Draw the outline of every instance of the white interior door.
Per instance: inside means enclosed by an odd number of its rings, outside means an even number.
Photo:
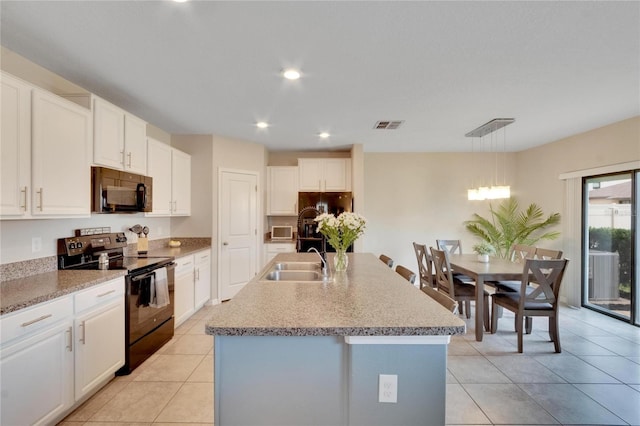
[[[220,245],[219,251],[220,299],[227,300],[233,297],[257,272],[258,237],[257,232],[257,175],[247,172],[240,172],[222,171],[220,177],[219,208],[219,228],[218,232]]]

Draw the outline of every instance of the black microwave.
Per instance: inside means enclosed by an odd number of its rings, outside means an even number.
[[[92,213],[125,213],[148,212],[152,212],[152,178],[123,171],[116,170],[103,167],[92,167]]]

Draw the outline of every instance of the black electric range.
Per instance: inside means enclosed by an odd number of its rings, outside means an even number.
[[[175,265],[173,257],[125,256],[123,251],[127,245],[127,239],[124,233],[102,233],[93,235],[83,235],[59,239],[58,244],[58,269],[69,270],[113,269],[127,271],[125,278],[125,363],[116,374],[127,375],[174,336],[174,305]],[[156,300],[150,300],[150,294],[157,294],[159,286],[163,286],[166,297],[161,304]],[[99,260],[101,256],[106,258],[104,263]]]

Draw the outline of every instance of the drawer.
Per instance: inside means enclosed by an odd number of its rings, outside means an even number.
[[[206,263],[210,262],[210,253],[211,255],[210,249],[206,251],[200,252],[195,254],[195,263],[197,264],[202,263]]]
[[[111,300],[118,297],[123,297],[125,290],[124,278],[119,278],[114,280],[101,284],[79,292],[74,295],[75,311],[77,313]]]
[[[5,315],[0,318],[1,340],[2,343],[9,341],[16,338],[24,337],[55,324],[60,321],[73,316],[73,296],[69,295],[50,301],[44,302],[17,312]]]
[[[194,269],[194,255],[188,256],[175,259],[176,266],[175,271],[176,276],[183,274],[188,273]]]
[[[295,252],[295,244],[269,244],[267,250],[268,252],[279,253],[291,252]]]

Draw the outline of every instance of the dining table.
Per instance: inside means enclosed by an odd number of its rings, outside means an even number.
[[[484,300],[483,296],[485,283],[489,281],[512,280],[521,280],[523,272],[523,264],[500,258],[491,257],[489,262],[480,262],[476,254],[449,254],[449,261],[452,271],[471,277],[475,282],[475,333],[477,341],[482,341],[484,329],[483,318],[484,309],[490,309],[484,306]]]

